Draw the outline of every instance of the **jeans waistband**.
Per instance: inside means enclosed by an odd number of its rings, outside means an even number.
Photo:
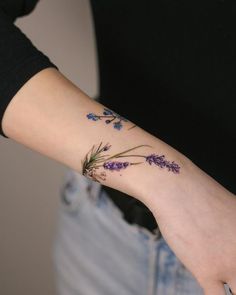
[[[137,224],[146,228],[150,231],[154,233],[160,232],[158,226],[158,225],[152,213],[143,203],[136,199],[124,193],[106,186],[102,186],[102,189],[106,191],[110,199],[112,199],[114,203],[118,206],[123,213],[125,215],[123,215],[126,221],[132,224],[133,223]]]
[[[131,224],[135,223],[147,229],[158,237],[162,237],[156,221],[152,213],[143,203],[136,199],[124,193],[109,187],[105,186],[100,183],[92,181],[79,173],[69,168],[65,174],[64,180],[65,180],[61,189],[61,193],[62,199],[69,211],[76,211],[81,201],[81,198],[86,198],[88,195],[95,200],[98,198],[102,189],[106,192],[108,196],[118,208],[122,211],[124,219]]]

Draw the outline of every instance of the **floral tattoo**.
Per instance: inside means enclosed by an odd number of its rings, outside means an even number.
[[[108,124],[112,123],[113,124],[113,128],[117,130],[121,130],[123,126],[123,122],[127,122],[129,121],[125,118],[119,115],[113,111],[105,107],[102,115],[98,115],[93,113],[89,113],[86,115],[88,119],[93,120],[91,121],[96,121],[100,120],[105,119],[105,123]],[[134,128],[137,125],[133,125],[130,129]]]
[[[126,169],[130,166],[135,165],[146,163],[155,165],[161,168],[166,168],[167,170],[177,174],[180,173],[180,167],[177,163],[166,160],[164,155],[158,155],[154,153],[149,155],[133,154],[126,154],[135,150],[145,146],[152,147],[149,145],[139,145],[119,153],[112,155],[106,154],[104,153],[111,149],[111,145],[108,143],[102,146],[102,141],[96,149],[94,144],[92,148],[86,155],[84,161],[82,161],[82,174],[95,181],[100,182],[100,180],[106,180],[106,171],[118,171]],[[136,157],[143,158],[145,161],[133,162],[126,160],[127,161],[116,160],[114,159],[123,158],[129,158],[132,157]],[[103,168],[103,171],[98,171],[99,167]]]

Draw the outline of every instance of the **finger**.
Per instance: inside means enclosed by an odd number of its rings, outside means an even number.
[[[235,294],[229,286],[229,285],[225,283],[224,287],[225,285],[226,294],[229,295],[234,295]]]
[[[232,287],[230,288],[229,286],[229,290],[230,294],[235,295],[236,294],[235,291],[236,293],[236,288],[232,289]],[[233,290],[234,290],[234,291],[233,292]]]
[[[236,293],[236,282],[232,280],[230,282],[230,279],[227,283],[227,288],[226,288],[228,292],[227,294],[231,294],[235,295]]]
[[[208,285],[208,286],[204,288],[204,294],[207,295],[226,295],[225,289],[223,284],[221,283],[213,283],[215,284]]]

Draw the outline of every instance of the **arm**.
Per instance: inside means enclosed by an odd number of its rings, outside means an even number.
[[[95,180],[133,196],[140,198],[147,202],[148,189],[155,178],[159,183],[156,193],[160,201],[166,197],[167,188],[182,185],[182,181],[186,178],[186,167],[192,165],[187,158],[171,147],[126,119],[121,121],[122,129],[114,128],[114,123],[107,124],[108,119],[119,122],[110,115],[103,115],[105,106],[90,98],[57,70],[50,68],[41,71],[28,81],[16,94],[6,109],[2,122],[3,131],[7,136],[28,147],[60,162]],[[86,165],[85,160],[86,155],[91,156],[91,149],[94,144],[94,150],[99,147],[102,142],[100,149],[109,143],[109,150],[99,153],[98,156],[105,156],[104,160],[91,167],[91,162]],[[109,162],[129,162],[129,167],[124,167],[119,171],[100,165]],[[164,155],[163,159],[158,166],[150,156],[151,154]],[[108,155],[113,156],[119,153],[123,153],[117,158],[108,159]],[[169,162],[169,168],[161,165],[164,161]],[[129,148],[134,150],[126,152]],[[139,179],[143,179],[142,184]]]
[[[18,11],[6,15],[7,9],[0,10],[0,115],[3,131],[12,139],[30,148],[56,160],[98,181],[131,195],[145,203],[153,213],[165,238],[176,254],[195,276],[208,294],[223,294],[223,282],[229,283],[232,289],[236,289],[236,237],[235,233],[236,223],[236,206],[234,196],[196,166],[188,159],[166,144],[137,126],[132,128],[135,123],[122,121],[123,126],[119,132],[119,125],[112,129],[113,124],[104,124],[104,118],[93,121],[91,114],[89,120],[86,116],[90,113],[101,115],[105,107],[86,96],[79,88],[74,85],[52,67],[56,67],[43,53],[37,50],[30,41],[12,22],[22,9],[20,6]],[[100,145],[99,154],[94,158],[107,159],[108,164],[95,168],[96,174],[92,173],[94,167],[91,155],[92,146],[97,149],[101,142],[109,144],[102,153],[100,149],[105,147]],[[124,160],[121,170],[117,172],[117,164],[109,164],[108,155],[114,156],[118,153],[123,153],[118,157],[109,160],[111,162]],[[165,158],[156,156],[164,154]],[[19,1],[22,6],[24,1]],[[120,157],[130,155],[137,156]],[[172,164],[173,160],[177,165]]]
[[[235,289],[236,263],[236,199],[233,195],[179,152],[128,120],[122,120],[122,128],[115,128],[112,123],[104,123],[108,119],[114,119],[108,111],[103,114],[105,106],[90,98],[58,71],[52,68],[41,71],[30,79],[16,94],[6,109],[2,122],[2,127],[5,134],[12,139],[34,150],[58,161],[94,180],[121,191],[138,199],[147,205],[154,215],[164,236],[179,258],[196,277],[205,290],[206,294],[223,294],[223,281],[228,283]],[[227,255],[222,254],[222,248]],[[114,164],[115,161],[122,164]]]

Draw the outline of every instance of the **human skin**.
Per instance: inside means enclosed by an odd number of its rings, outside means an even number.
[[[93,120],[89,114],[103,114],[105,106],[87,96],[84,92],[65,77],[60,71],[53,68],[48,68],[39,72],[26,82],[13,98],[5,111],[2,122],[3,131],[9,138],[29,148],[61,163],[96,181],[132,196],[144,203],[152,212],[159,226],[163,236],[176,255],[196,278],[204,290],[206,295],[218,295],[225,294],[223,283],[228,283],[233,292],[236,293],[236,197],[198,167],[189,159],[175,149],[127,119],[122,122],[122,128],[113,128],[112,123],[105,123],[104,119]],[[90,154],[92,147],[98,147],[100,143],[109,145],[109,149],[99,155],[116,155],[140,145],[140,147],[127,153],[127,157],[114,158],[109,161],[142,162],[138,164],[128,166],[124,169],[105,169],[108,157],[102,158],[97,163],[96,175],[105,175],[105,177],[94,178],[94,174],[85,173],[86,159],[91,160]],[[166,163],[162,168],[158,165],[148,163],[144,157],[153,154],[164,155]],[[175,163],[179,166],[175,174],[170,168],[170,163]]]

